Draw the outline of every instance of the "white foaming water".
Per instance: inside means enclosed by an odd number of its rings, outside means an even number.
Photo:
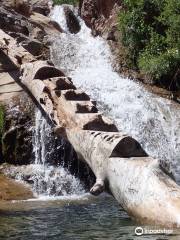
[[[51,161],[52,154],[55,149],[54,139],[51,135],[52,130],[45,119],[41,114],[40,110],[36,110],[35,117],[35,128],[33,140],[33,146],[35,158],[34,163],[26,166],[9,166],[5,171],[6,174],[14,178],[19,181],[23,181],[25,183],[29,183],[34,193],[38,200],[62,199],[67,198],[71,199],[84,197],[85,191],[83,186],[80,182],[75,176],[71,175],[69,171],[62,166],[63,164],[59,166],[54,166],[48,165]],[[62,140],[60,145],[57,146],[58,151],[63,151],[64,145]]]
[[[47,130],[49,133],[49,127],[47,123],[46,122],[45,118],[42,118],[40,111],[36,110],[35,123],[35,129],[33,143],[33,148],[35,156],[35,164],[45,164],[46,156],[46,151],[44,141],[45,137],[46,139]]]
[[[72,79],[75,85],[86,91],[92,98],[98,102],[99,109],[103,110],[105,114],[115,120],[116,125],[122,130],[136,139],[140,142],[149,155],[158,158],[164,163],[169,163],[177,181],[180,181],[180,107],[174,103],[170,101],[150,93],[142,86],[136,82],[118,75],[113,69],[111,65],[111,54],[108,44],[100,37],[95,38],[91,35],[91,31],[86,26],[84,22],[80,19],[81,27],[81,31],[77,34],[70,34],[67,30],[66,20],[63,11],[63,6],[56,6],[51,15],[52,19],[59,23],[66,32],[61,34],[53,43],[51,52],[53,60],[57,67],[64,70]]]
[[[65,169],[61,166],[57,167],[52,166],[48,166],[48,163],[51,157],[51,152],[54,151],[55,146],[53,145],[54,141],[50,141],[49,142],[52,130],[45,118],[44,118],[39,110],[37,110],[36,113],[35,133],[34,138],[35,161],[35,165],[32,166],[33,172],[34,173],[31,178],[33,182],[33,187],[35,192],[42,197],[43,196],[60,196],[75,195],[75,194],[79,195],[84,193],[84,189],[80,182],[76,177],[72,175]],[[60,146],[58,146],[59,151],[63,151],[63,139]]]

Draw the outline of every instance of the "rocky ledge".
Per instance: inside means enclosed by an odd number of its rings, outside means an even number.
[[[16,182],[11,179],[0,173],[0,187],[1,185],[0,192],[0,202],[3,201],[20,200],[25,200],[34,198],[32,191],[28,188],[30,187],[24,185],[24,184],[17,182]]]

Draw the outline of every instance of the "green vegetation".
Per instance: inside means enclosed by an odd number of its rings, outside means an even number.
[[[144,73],[151,78],[155,80],[155,82],[164,86],[172,90],[180,88],[180,1],[174,0],[123,0],[123,9],[119,15],[119,29],[121,32],[121,40],[127,51],[127,63],[137,69]]]
[[[53,0],[53,1],[55,5],[65,4],[69,4],[76,5],[78,2],[78,0]]]

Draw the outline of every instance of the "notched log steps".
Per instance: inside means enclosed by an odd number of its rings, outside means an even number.
[[[62,135],[68,139],[76,151],[79,157],[89,165],[96,177],[96,183],[90,190],[92,194],[98,195],[108,187],[108,189],[123,208],[133,217],[144,223],[148,223],[176,226],[180,226],[180,187],[168,176],[162,170],[159,166],[158,160],[148,156],[137,141],[124,133],[120,132],[112,121],[98,112],[96,105],[87,94],[75,87],[69,78],[65,76],[63,72],[56,68],[47,61],[39,61],[30,54],[28,56],[26,49],[19,48],[17,42],[13,39],[12,44],[15,50],[9,49],[8,58],[19,68],[21,67],[21,79],[20,83],[35,102],[43,114],[54,127],[56,134]],[[15,52],[18,52],[18,56],[22,57],[22,64],[20,64],[15,56]],[[29,61],[24,61],[24,54],[28,57]],[[4,35],[8,39],[12,39]],[[5,55],[7,50],[4,50]]]

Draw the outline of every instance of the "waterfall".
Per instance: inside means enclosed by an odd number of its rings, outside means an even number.
[[[52,59],[56,66],[66,72],[72,79],[75,85],[81,88],[89,94],[93,100],[97,101],[99,109],[103,111],[106,115],[113,119],[120,130],[122,130],[139,141],[148,154],[161,160],[164,165],[170,165],[170,169],[173,173],[177,181],[180,182],[180,110],[179,106],[169,100],[160,97],[147,91],[143,86],[135,81],[125,78],[114,71],[111,65],[112,58],[109,46],[106,41],[99,37],[93,37],[90,30],[81,19],[77,16],[81,25],[81,31],[76,34],[70,34],[67,28],[65,16],[63,10],[63,6],[56,6],[52,12],[51,17],[54,21],[58,22],[65,31],[65,33],[61,33],[53,42],[51,53]]]
[[[34,184],[33,185],[34,191],[40,195],[53,196],[64,196],[78,194],[78,195],[84,193],[83,187],[78,179],[74,176],[70,174],[68,170],[63,167],[64,162],[64,155],[63,153],[60,162],[60,166],[53,166],[50,164],[53,157],[55,151],[59,152],[59,151],[63,152],[65,151],[64,147],[65,143],[62,138],[57,146],[56,146],[55,142],[54,135],[52,135],[52,130],[48,123],[39,110],[36,110],[35,119],[35,127],[34,142],[33,146],[35,155],[35,162],[34,167],[37,172],[32,178]],[[58,157],[60,156],[55,156]]]
[[[35,164],[41,164],[45,165],[46,159],[46,153],[45,142],[44,142],[47,137],[46,138],[46,134],[49,135],[49,130],[50,128],[46,122],[45,118],[42,118],[41,113],[40,111],[36,110],[35,117],[35,129],[33,139],[33,147],[35,158]]]
[[[37,109],[35,113],[35,124],[33,140],[34,160],[32,164],[25,166],[9,166],[5,173],[10,176],[20,181],[30,184],[31,187],[36,197],[40,199],[45,199],[61,197],[78,197],[82,196],[85,192],[84,187],[79,180],[68,171],[68,169],[64,168],[65,148],[65,143],[63,139],[57,140],[53,134],[51,128],[44,117],[42,116],[41,112]],[[53,166],[54,160],[56,160],[54,165]],[[71,155],[68,157],[72,157]]]

